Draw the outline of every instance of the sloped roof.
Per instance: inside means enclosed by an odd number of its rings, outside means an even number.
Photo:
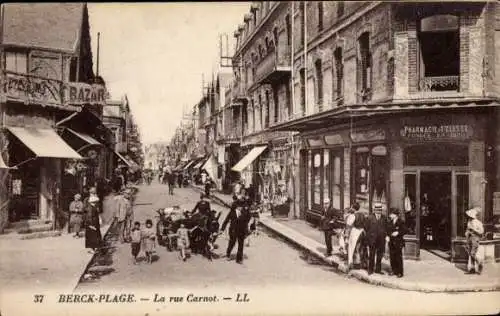
[[[32,47],[44,48],[74,52],[76,50],[80,36],[83,17],[84,7],[84,3],[9,3],[4,5],[4,19],[2,44],[7,44]]]

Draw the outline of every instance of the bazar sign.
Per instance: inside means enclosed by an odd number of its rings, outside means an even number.
[[[473,129],[468,125],[464,125],[453,124],[449,125],[423,125],[407,126],[403,126],[400,131],[400,135],[404,138],[414,140],[438,140],[451,139],[449,140],[458,139],[468,139],[472,137],[473,133]]]
[[[104,105],[107,93],[104,85],[93,85],[77,82],[70,82],[64,83],[58,80],[35,77],[10,73],[6,73],[2,78],[2,89],[7,98],[21,100],[30,103],[38,103],[46,105],[78,105],[89,104]]]

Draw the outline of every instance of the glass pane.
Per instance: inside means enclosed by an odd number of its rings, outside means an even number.
[[[311,187],[312,167],[312,159],[311,152],[308,152],[307,157],[307,167],[306,171],[307,187],[306,191],[307,193],[308,209],[311,209],[312,207],[312,194]]]
[[[329,191],[329,187],[330,187],[329,183],[330,171],[329,173],[330,168],[331,168],[329,163],[330,157],[330,151],[324,148],[323,161],[323,199],[328,197],[330,196]]]
[[[360,204],[360,208],[365,211],[369,211],[369,196],[370,170],[370,157],[369,152],[357,152],[355,155],[355,166],[354,164],[355,172],[355,184],[356,186],[355,191],[356,195],[355,200]]]
[[[388,205],[387,196],[387,180],[386,173],[389,164],[387,156],[371,156],[372,168],[372,182],[371,184],[373,189],[372,196],[372,203],[373,207],[381,208],[384,213],[388,211],[387,203]]]
[[[19,73],[23,73],[23,74],[27,73],[27,55],[22,53],[18,53],[17,55],[16,53],[16,67],[17,67],[16,71]]]
[[[404,208],[406,225],[408,230],[408,235],[416,235],[416,221],[417,217],[416,202],[417,191],[416,190],[417,186],[416,181],[416,174],[404,174],[404,185],[405,193],[403,209]]]
[[[12,52],[5,52],[6,68],[7,71],[17,72],[16,61],[16,54]]]
[[[421,32],[451,31],[458,29],[458,17],[453,15],[434,15],[421,20]]]
[[[456,198],[457,198],[456,202],[457,208],[457,236],[461,237],[465,237],[466,225],[467,225],[466,221],[465,212],[469,207],[469,179],[468,175],[462,175],[456,175],[457,194]]]
[[[446,144],[440,143],[442,144],[422,145],[416,145],[405,148],[404,153],[404,160],[405,165],[412,166],[468,166],[469,162],[469,154],[467,145]],[[453,152],[453,156],[449,154]]]
[[[317,151],[314,155],[313,161],[314,165],[313,170],[313,203],[317,205],[321,205],[321,171],[320,173],[321,165],[321,154]]]
[[[332,178],[333,183],[332,188],[332,204],[334,208],[338,209],[342,209],[341,202],[341,197],[342,191],[340,186],[341,184],[341,158],[337,156],[336,155],[333,159],[333,174]]]

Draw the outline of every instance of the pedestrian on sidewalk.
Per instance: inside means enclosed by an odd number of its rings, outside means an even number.
[[[130,201],[129,190],[125,190],[115,197],[116,208],[115,219],[117,224],[118,230],[119,239],[121,243],[128,242],[130,238],[130,225],[133,219],[132,207]]]
[[[467,218],[467,226],[466,237],[467,241],[466,246],[466,250],[468,254],[467,274],[475,274],[473,273],[481,274],[483,267],[483,253],[479,251],[480,247],[479,243],[484,233],[484,229],[483,225],[481,221],[477,219],[477,215],[481,209],[477,208],[473,208],[466,211]]]
[[[184,223],[181,223],[180,226],[177,231],[177,242],[179,249],[180,258],[184,261],[186,261],[186,252],[187,250],[190,246],[189,238],[189,234],[190,230],[189,230],[185,227]]]
[[[369,251],[368,274],[370,275],[374,272],[379,274],[383,274],[381,267],[381,263],[385,250],[385,238],[387,234],[387,220],[386,216],[382,214],[382,208],[375,204],[372,214],[369,215],[366,222],[366,240],[368,245]]]
[[[399,278],[403,277],[404,273],[403,264],[403,254],[402,252],[405,244],[403,237],[406,231],[403,221],[399,217],[400,211],[396,208],[390,208],[390,218],[387,231],[388,236],[385,238],[389,242],[390,262],[392,274],[397,276]]]
[[[360,207],[359,203],[355,202],[349,210],[349,213],[346,219],[346,229],[345,231],[347,243],[347,257],[348,269],[350,269],[357,265],[362,265],[364,257],[365,257],[364,252],[363,238],[364,230],[364,215],[360,211]]]
[[[327,257],[332,255],[332,239],[334,232],[334,222],[336,215],[330,200],[328,197],[323,200],[323,213],[320,222],[320,228],[324,233],[325,242],[326,248],[326,252],[325,254]]]
[[[142,232],[142,237],[145,255],[146,255],[146,261],[151,264],[153,260],[153,256],[156,246],[156,233],[153,227],[153,223],[151,219],[147,219],[145,223],[145,228]]]
[[[100,228],[100,222],[98,204],[99,200],[97,196],[91,195],[88,200],[88,204],[85,205],[86,220],[85,243],[85,247],[91,249],[89,252],[94,253],[97,249],[101,247],[102,239]]]
[[[70,204],[69,208],[70,216],[70,220],[71,232],[73,232],[75,238],[79,238],[80,236],[81,228],[83,224],[84,209],[84,205],[82,201],[81,200],[81,194],[76,194],[74,195],[74,199]]]
[[[138,264],[138,256],[140,252],[141,246],[141,233],[140,222],[135,221],[134,226],[131,231],[131,252],[134,259],[134,264]]]
[[[172,172],[168,174],[167,179],[168,177],[169,194],[172,195],[174,194],[175,181],[176,179],[175,174]]]
[[[229,238],[228,247],[226,252],[226,256],[229,261],[232,250],[238,241],[238,247],[237,251],[236,262],[240,264],[243,262],[243,257],[244,241],[248,233],[248,224],[251,218],[248,206],[249,205],[239,199],[239,202],[233,204],[230,211],[226,217],[222,225],[221,230],[223,233],[229,223]]]

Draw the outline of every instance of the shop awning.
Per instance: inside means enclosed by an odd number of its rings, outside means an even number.
[[[198,169],[206,162],[206,158],[203,158],[197,161],[199,162],[195,163],[197,164],[193,166],[193,169]]]
[[[31,128],[23,127],[8,127],[6,128],[24,144],[38,157],[56,158],[79,159],[84,159],[74,150],[52,129]]]
[[[69,128],[66,129],[90,145],[102,145],[102,144],[91,136],[90,135],[78,132],[75,131]]]
[[[216,165],[215,157],[212,155],[211,155],[207,158],[209,159],[206,159],[201,167],[202,170],[205,170],[212,179],[215,179],[216,169],[217,168]]]
[[[268,146],[257,146],[259,147],[255,147],[245,156],[234,166],[230,169],[237,172],[241,172],[257,158],[267,147]]]
[[[196,160],[192,160],[188,162],[183,168],[183,170],[187,170],[195,161]]]
[[[133,163],[124,157],[124,156],[119,153],[115,151],[114,152],[121,161],[125,163],[128,167],[133,167],[134,165],[134,163]]]

